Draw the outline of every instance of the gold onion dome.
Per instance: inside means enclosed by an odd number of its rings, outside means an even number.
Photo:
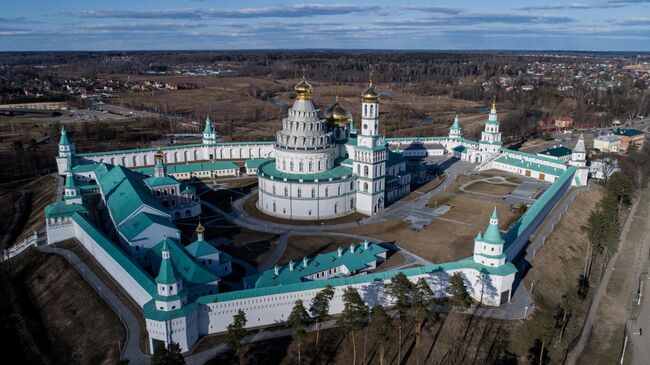
[[[312,85],[305,80],[304,75],[302,81],[295,86],[294,89],[297,94],[297,98],[301,100],[304,100],[311,99],[313,91]]]
[[[336,102],[326,109],[324,113],[325,118],[330,122],[340,125],[347,125],[351,119],[351,112],[340,103],[337,95]]]
[[[202,226],[200,222],[199,223],[195,231],[197,232],[195,233],[203,233],[205,232],[205,228]]]
[[[162,160],[164,158],[163,151],[162,153],[161,149],[158,149],[156,153],[155,154],[155,158],[158,160]]]
[[[373,84],[372,80],[370,80],[370,83],[367,89],[363,92],[362,96],[362,100],[363,102],[374,103],[378,102],[379,100],[380,95],[375,88]]]

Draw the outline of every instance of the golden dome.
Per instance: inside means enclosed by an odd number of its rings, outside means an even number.
[[[362,102],[373,103],[377,103],[379,100],[380,95],[375,88],[371,79],[368,87],[362,94]]]
[[[302,81],[295,86],[294,89],[297,94],[298,99],[303,100],[311,99],[313,91],[312,85],[305,80],[304,75]]]
[[[351,112],[340,103],[337,95],[336,102],[329,107],[325,110],[324,115],[328,122],[334,123],[340,125],[347,125],[351,119]]]
[[[205,232],[205,228],[202,226],[200,222],[199,223],[195,231],[197,232],[195,233],[203,233]]]
[[[155,158],[158,162],[159,160],[161,163],[164,157],[163,153],[159,148],[155,154]]]

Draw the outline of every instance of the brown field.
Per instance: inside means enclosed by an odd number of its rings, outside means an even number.
[[[389,242],[394,242],[398,245],[432,262],[441,262],[454,261],[471,255],[473,248],[473,237],[477,234],[477,229],[469,225],[453,223],[434,219],[432,223],[419,232],[409,228],[409,224],[400,220],[393,220],[385,222],[364,225],[360,227],[342,230],[344,232],[367,236]]]
[[[519,217],[513,212],[509,204],[505,204],[498,202],[499,198],[493,199],[476,199],[468,194],[455,195],[445,202],[453,207],[441,217],[443,218],[466,223],[483,228],[487,225],[490,216],[495,206],[499,215],[501,229],[505,229]],[[439,197],[435,197],[430,200],[430,206],[433,206],[436,201],[440,202]]]
[[[280,126],[280,122],[285,113],[279,106],[267,100],[268,96],[282,103],[286,106],[290,106],[294,96],[293,87],[300,79],[271,80],[267,78],[234,77],[150,76],[131,76],[132,80],[143,80],[196,85],[195,89],[185,90],[146,92],[132,92],[120,94],[111,102],[118,104],[154,110],[179,112],[197,121],[210,112],[215,123],[228,129],[231,123],[239,128],[238,132],[250,136],[262,136],[271,137]],[[442,96],[422,96],[413,94],[412,85],[406,84],[383,84],[378,86],[385,95],[382,99],[383,132],[390,136],[428,135],[442,133],[446,133],[455,113],[462,112],[463,127],[470,135],[478,130],[479,124],[487,118],[485,114],[472,114],[479,103]],[[334,101],[337,94],[345,106],[352,111],[355,120],[360,120],[360,95],[366,86],[366,83],[337,85],[314,82],[314,100],[323,112]],[[432,116],[433,123],[426,126],[414,125],[402,121],[407,120],[415,122],[420,120],[426,115]],[[106,76],[119,79],[127,76],[115,75]]]
[[[110,308],[76,271],[60,256],[43,254],[31,248],[6,266],[6,272],[11,284],[5,283],[3,287],[3,298],[13,298],[8,303],[10,313],[3,313],[6,335],[5,339],[18,337],[21,346],[11,350],[14,354],[25,350],[24,360],[14,359],[9,362],[18,363],[98,364],[114,364],[120,358],[118,343],[125,340],[125,329],[117,316]]]

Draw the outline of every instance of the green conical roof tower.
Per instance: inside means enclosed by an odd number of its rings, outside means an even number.
[[[490,221],[482,240],[484,242],[494,244],[503,244],[504,240],[502,239],[500,230],[499,229],[499,220],[496,208],[496,206],[490,218]]]
[[[462,129],[460,125],[460,121],[458,115],[457,113],[454,119],[451,128],[452,129],[456,130],[460,130]]]
[[[161,250],[162,256],[159,273],[155,280],[157,284],[169,285],[174,284],[179,282],[178,275],[171,259],[169,246],[168,242],[169,238],[165,237],[163,241],[163,245]]]
[[[61,135],[59,143],[59,145],[66,145],[66,146],[70,145],[65,128],[62,125],[61,130]]]
[[[203,133],[206,134],[213,134],[214,132],[214,130],[211,124],[211,120],[209,116],[207,116],[205,122],[205,127]]]

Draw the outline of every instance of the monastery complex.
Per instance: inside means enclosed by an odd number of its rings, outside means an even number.
[[[45,213],[48,244],[76,238],[141,308],[146,321],[150,350],[161,344],[178,343],[183,351],[189,351],[201,336],[223,332],[239,309],[245,311],[249,328],[273,325],[284,322],[298,298],[308,303],[319,290],[330,284],[336,289],[331,308],[332,315],[342,312],[342,289],[349,286],[358,287],[368,305],[390,305],[392,300],[379,287],[400,271],[414,281],[424,277],[437,296],[444,297],[450,275],[460,272],[473,299],[489,306],[499,306],[510,300],[517,270],[513,263],[523,251],[529,238],[570,186],[585,186],[588,176],[584,142],[581,138],[566,160],[502,148],[496,105],[492,105],[479,141],[464,138],[460,119],[455,117],[447,136],[385,138],[380,132],[380,93],[372,81],[362,94],[361,119],[357,124],[351,114],[338,100],[323,112],[312,101],[313,88],[305,79],[295,86],[296,98],[274,140],[269,142],[220,142],[209,118],[205,120],[203,143],[96,153],[78,153],[66,131],[62,129],[57,159],[58,171],[65,178],[64,199],[48,206]],[[244,289],[221,292],[219,284],[232,270],[233,258],[207,241],[204,227],[199,224],[191,242],[184,242],[175,221],[200,216],[202,203],[190,180],[249,174],[258,177],[257,208],[265,214],[290,220],[321,220],[359,213],[369,216],[380,214],[392,203],[409,194],[417,173],[405,158],[420,155],[445,155],[475,164],[477,170],[496,169],[549,182],[550,186],[506,232],[500,232],[496,209],[474,240],[472,256],[457,261],[382,272],[372,271],[387,258],[387,250],[375,242],[363,241],[314,257],[303,257],[246,279]],[[246,160],[244,170],[229,160]]]

